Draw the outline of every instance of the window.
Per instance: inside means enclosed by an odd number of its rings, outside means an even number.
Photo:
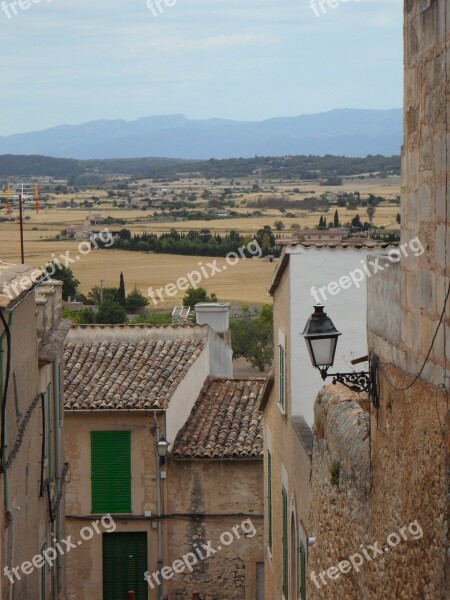
[[[282,489],[282,517],[283,521],[282,526],[282,554],[283,576],[283,595],[286,600],[288,599],[288,508],[287,493],[284,487]]]
[[[91,435],[91,479],[92,513],[131,513],[131,431],[93,431]]]
[[[272,456],[270,451],[268,451],[268,478],[267,483],[268,487],[267,491],[268,499],[268,533],[269,537],[268,541],[270,550],[272,551],[272,538],[273,534],[272,513]]]

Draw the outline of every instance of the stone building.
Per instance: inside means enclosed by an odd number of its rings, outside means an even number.
[[[169,599],[180,600],[192,597],[193,592],[198,592],[202,600],[264,600],[263,445],[262,414],[259,410],[259,405],[267,391],[265,379],[233,379],[208,377],[187,421],[178,434],[168,460],[168,485],[167,514],[173,516],[167,525],[168,533],[169,564],[199,548],[205,550],[210,542],[214,553],[205,560],[198,560],[191,571],[186,569],[180,574],[176,574],[168,583]]]
[[[419,256],[404,257],[368,281],[368,340],[376,389],[367,405],[363,395],[356,396],[341,388],[326,388],[317,399],[315,411],[320,426],[315,432],[312,469],[312,499],[311,526],[316,543],[310,551],[311,598],[365,598],[445,600],[450,590],[449,519],[449,452],[450,416],[448,403],[450,352],[448,344],[450,319],[448,250],[449,244],[449,101],[448,80],[450,69],[450,9],[446,0],[407,0],[405,4],[405,136],[403,152],[401,248],[418,238],[425,249]],[[387,255],[377,251],[368,259],[386,261]]]
[[[120,590],[125,596],[129,590],[135,591],[137,600],[164,596],[164,583],[151,589],[144,578],[145,571],[156,572],[167,563],[167,547],[164,543],[166,525],[162,518],[168,485],[167,472],[159,458],[156,445],[161,439],[173,443],[178,432],[184,425],[207,376],[232,376],[231,349],[206,325],[167,326],[125,325],[121,326],[81,326],[73,328],[68,337],[65,350],[65,378],[66,454],[71,466],[66,496],[66,528],[73,539],[80,541],[81,529],[105,515],[111,515],[97,534],[69,555],[67,566],[67,597],[72,600],[85,599],[112,598],[113,590]],[[126,562],[122,561],[124,554],[134,558]]]
[[[270,282],[269,290],[274,302],[274,338],[275,356],[273,388],[260,404],[264,414],[265,466],[265,556],[266,596],[270,598],[306,598],[309,585],[307,567],[310,545],[313,536],[310,518],[312,492],[310,482],[312,474],[312,427],[314,423],[314,399],[322,381],[319,373],[312,368],[307,348],[301,335],[315,304],[324,302],[341,330],[347,332],[339,344],[335,359],[336,370],[345,371],[354,370],[351,361],[367,355],[367,340],[365,326],[367,296],[364,279],[373,276],[373,266],[367,274],[362,265],[371,246],[342,243],[320,246],[302,244],[286,247]],[[394,245],[382,245],[387,252],[397,252]]]
[[[55,281],[42,281],[42,270],[0,262],[0,394],[2,402],[2,441],[0,479],[1,524],[0,553],[0,565],[2,576],[0,597],[20,600],[24,598],[52,599],[65,597],[65,560],[63,554],[56,550],[64,537],[64,487],[67,470],[64,459],[62,432],[63,428],[62,391],[63,343],[71,323],[62,319],[62,283]]]
[[[66,453],[71,466],[66,498],[66,527],[73,540],[82,542],[67,559],[68,599],[109,599],[134,590],[135,600],[185,597],[198,590],[204,600],[235,598],[237,589],[244,599],[255,600],[258,583],[263,590],[264,574],[262,537],[263,533],[262,418],[258,408],[263,392],[265,379],[232,379],[232,355],[223,326],[227,318],[217,320],[216,305],[203,305],[202,320],[211,322],[220,335],[207,324],[155,327],[143,325],[73,327],[68,337],[65,353],[66,364],[65,379]],[[191,571],[188,563],[193,550],[223,540],[223,549],[215,556],[207,554]],[[99,531],[86,543],[81,532],[96,520]],[[159,447],[163,440],[165,452],[160,454]],[[184,571],[178,564],[184,559]],[[167,454],[167,444],[173,448]]]

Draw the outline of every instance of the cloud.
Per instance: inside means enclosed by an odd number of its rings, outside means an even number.
[[[230,35],[221,35],[213,36],[197,39],[190,39],[173,36],[160,37],[137,43],[125,43],[124,47],[130,55],[139,54],[149,49],[155,50],[160,54],[176,54],[202,50],[213,51],[221,50],[225,48],[238,48],[238,47],[268,43],[268,38],[259,35],[251,34],[234,34]]]

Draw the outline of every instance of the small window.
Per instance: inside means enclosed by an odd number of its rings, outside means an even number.
[[[91,435],[91,479],[92,513],[131,513],[131,431],[93,431]]]

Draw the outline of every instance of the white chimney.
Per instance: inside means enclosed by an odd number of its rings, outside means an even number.
[[[229,323],[230,303],[200,303],[195,305],[196,321],[199,325],[207,324],[217,333],[221,334],[226,333],[229,329]]]

